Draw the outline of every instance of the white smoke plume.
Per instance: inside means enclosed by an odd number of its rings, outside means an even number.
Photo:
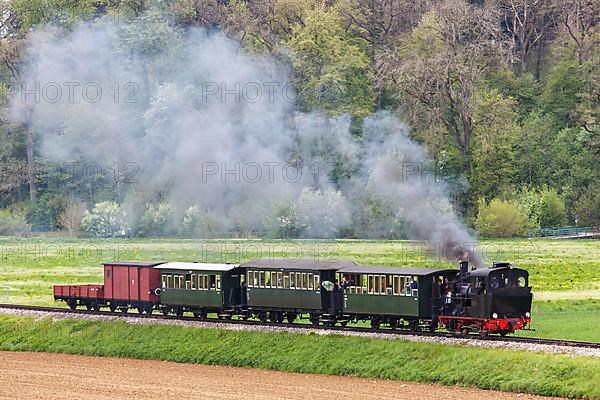
[[[174,205],[182,217],[186,208],[199,206],[229,229],[239,225],[258,230],[266,225],[268,210],[274,204],[289,204],[310,237],[332,237],[352,221],[351,203],[359,193],[376,194],[388,204],[394,217],[402,221],[413,238],[430,240],[452,248],[454,253],[464,251],[451,243],[473,243],[466,229],[452,213],[444,184],[431,173],[427,177],[415,168],[432,164],[423,148],[408,138],[406,127],[393,115],[381,113],[364,120],[364,137],[358,140],[350,134],[350,117],[328,118],[317,113],[296,112],[295,94],[289,80],[289,72],[274,59],[246,54],[237,43],[220,34],[194,29],[182,32],[159,20],[152,26],[106,22],[82,24],[69,32],[47,29],[33,32],[29,41],[24,87],[13,97],[11,107],[13,121],[28,125],[38,136],[45,159],[61,162],[93,161],[103,166],[117,164],[135,175],[138,184],[126,191],[150,202],[159,198]],[[342,160],[351,175],[335,184],[328,179],[332,160]]]

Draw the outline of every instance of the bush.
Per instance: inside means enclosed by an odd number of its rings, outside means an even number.
[[[86,209],[85,204],[78,200],[74,199],[69,199],[71,200],[67,201],[63,211],[59,218],[59,221],[61,229],[67,232],[72,236],[76,236],[79,235],[81,227],[81,221],[85,213]]]
[[[180,235],[188,237],[215,237],[223,234],[225,228],[219,218],[211,214],[207,211],[197,206],[190,206],[185,211],[180,229]]]
[[[588,189],[577,201],[575,205],[575,210],[579,218],[578,225],[581,226],[592,226],[596,227],[600,226],[600,186],[596,186]]]
[[[351,224],[349,205],[341,192],[328,189],[324,192],[308,188],[304,188],[299,196],[297,204],[300,221],[304,229],[304,236],[311,238],[326,238],[335,237],[341,229]]]
[[[528,227],[533,228],[542,228],[563,226],[567,224],[567,213],[564,201],[558,194],[555,189],[544,188],[540,191],[533,189],[525,189],[520,191],[514,198],[515,203],[517,203],[528,219]]]
[[[0,236],[19,236],[27,233],[30,231],[30,227],[25,218],[24,214],[12,211],[5,209],[0,209]]]
[[[81,226],[83,230],[97,237],[120,237],[127,236],[130,229],[125,217],[125,214],[117,203],[107,201],[105,202],[97,203],[94,207],[92,211],[86,211],[81,221]]]
[[[137,229],[137,235],[144,237],[163,237],[171,235],[174,233],[173,222],[173,211],[171,205],[167,203],[161,203],[157,206],[150,204],[145,204],[145,211],[139,219]]]
[[[480,234],[487,237],[512,237],[524,234],[527,219],[518,206],[511,202],[495,198],[488,205],[481,201],[479,206],[479,210],[476,222],[476,226]]]
[[[559,227],[567,224],[567,214],[565,205],[562,199],[554,189],[545,189],[540,193],[541,197],[541,201],[539,215],[539,225],[541,228],[552,227]]]

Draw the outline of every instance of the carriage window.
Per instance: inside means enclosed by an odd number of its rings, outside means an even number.
[[[204,290],[209,290],[210,288],[209,275],[203,275],[203,286]]]
[[[387,289],[386,284],[387,286],[387,279],[385,275],[381,275],[380,278],[380,294],[387,294]]]
[[[271,287],[274,288],[278,287],[277,282],[277,272],[273,271],[271,273]]]
[[[260,288],[264,288],[265,286],[265,271],[259,271],[258,274],[259,276],[258,281],[258,285]]]
[[[191,290],[191,276],[190,274],[186,274],[185,277],[185,289],[187,290]]]
[[[296,276],[294,272],[291,272],[290,275],[290,289],[295,289],[296,287]]]
[[[400,293],[400,280],[398,276],[393,276],[393,294],[395,295],[399,295]]]
[[[277,279],[277,287],[279,288],[283,288],[283,274],[282,272],[278,272],[276,273]]]
[[[367,276],[365,275],[363,275],[362,278],[362,293],[367,295],[368,291]]]
[[[174,276],[174,287],[175,289],[179,289],[180,285],[179,284],[179,276]]]
[[[411,295],[410,283],[410,281],[409,277],[404,277],[404,287],[406,297]]]
[[[320,287],[320,276],[317,274],[315,274],[314,277],[314,288],[318,290]]]
[[[302,273],[302,289],[304,290],[308,289],[307,279],[307,275],[306,273]]]
[[[288,272],[284,272],[283,281],[284,287],[285,289],[289,289],[290,287],[290,273]]]
[[[216,275],[216,289],[219,290],[221,289],[221,277],[220,275]]]
[[[162,288],[164,289],[168,287],[167,284],[167,275],[162,275]]]
[[[247,286],[249,287],[253,287],[253,271],[247,271],[248,276],[247,281]]]
[[[368,294],[373,294],[374,292],[373,276],[368,274],[367,279]]]
[[[380,290],[380,277],[379,275],[375,275],[373,279],[374,279],[374,281],[373,285],[374,289],[373,293],[375,294],[379,294],[380,293],[379,288]]]
[[[308,288],[309,290],[313,290],[314,288],[314,282],[313,273],[308,273],[307,277],[308,281]]]
[[[301,289],[302,287],[302,274],[298,272],[296,274],[296,289]]]
[[[258,271],[254,271],[253,278],[253,286],[255,287],[259,287],[259,273]]]
[[[265,287],[270,288],[271,286],[271,276],[270,272],[266,271],[265,274]]]
[[[192,274],[191,277],[191,288],[192,290],[196,290],[197,286],[197,281],[196,274]]]
[[[209,289],[213,290],[216,289],[216,276],[214,275],[209,275]]]

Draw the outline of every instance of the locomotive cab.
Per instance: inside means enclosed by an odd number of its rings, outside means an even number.
[[[492,268],[478,269],[469,273],[470,289],[470,303],[466,309],[468,316],[480,318],[511,318],[528,317],[531,309],[532,297],[527,271],[519,268],[513,268],[509,263],[495,263]]]

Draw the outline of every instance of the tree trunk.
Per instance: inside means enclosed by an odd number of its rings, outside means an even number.
[[[34,142],[33,133],[31,129],[31,110],[28,110],[27,115],[27,121],[24,127],[25,141],[26,148],[27,166],[27,177],[29,188],[30,202],[31,200],[32,205],[36,205],[37,199],[36,171],[34,155]]]

